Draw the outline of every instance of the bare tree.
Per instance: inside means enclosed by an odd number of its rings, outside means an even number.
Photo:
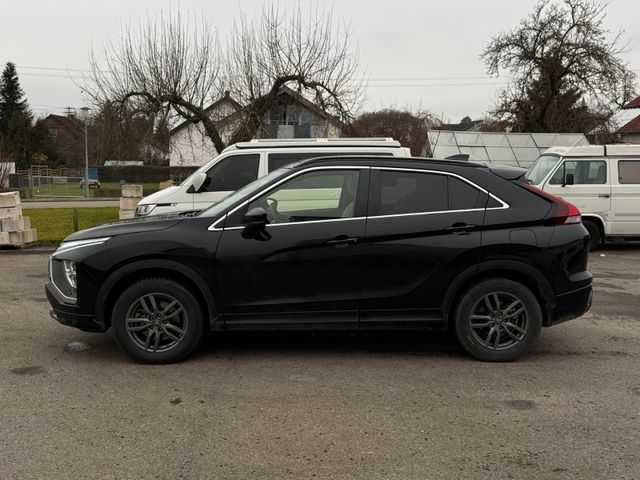
[[[275,104],[280,87],[288,86],[330,113],[344,120],[352,118],[363,99],[363,83],[358,73],[358,57],[351,40],[351,32],[348,26],[335,21],[331,12],[316,8],[305,18],[299,5],[293,12],[279,10],[274,2],[263,7],[263,14],[251,20],[241,13],[225,43],[221,42],[211,25],[202,14],[199,23],[178,14],[164,14],[154,20],[148,18],[134,27],[130,25],[123,28],[120,41],[106,45],[100,53],[91,52],[92,78],[85,88],[97,104],[109,103],[125,106],[128,112],[144,113],[166,120],[176,116],[200,124],[218,152],[228,144],[252,138],[259,131],[266,112]],[[243,106],[229,138],[224,139],[215,120],[210,117],[206,108],[225,91],[230,91]]]
[[[428,112],[413,113],[405,110],[386,109],[378,111],[365,113],[359,116],[351,125],[352,135],[360,137],[391,137],[399,141],[403,147],[410,147],[412,155],[420,156],[423,152],[427,139],[427,132],[436,123],[434,117]]]
[[[281,87],[289,86],[326,111],[346,123],[350,122],[363,104],[365,87],[363,78],[359,73],[357,52],[352,41],[352,33],[348,25],[335,21],[332,12],[323,10],[318,5],[305,16],[299,4],[293,11],[280,10],[274,2],[264,7],[261,15],[253,20],[241,14],[230,35],[226,69],[228,87],[241,103],[247,105],[246,114],[230,140],[230,144],[249,138],[256,133],[266,113],[273,104]]]
[[[482,55],[490,74],[497,75],[504,69],[509,71],[513,77],[511,85],[503,91],[495,112],[499,120],[508,120],[516,131],[589,131],[606,121],[613,105],[622,103],[632,95],[635,76],[621,56],[627,47],[622,43],[623,31],[612,33],[605,27],[606,2],[587,0],[553,0],[538,2],[528,16],[513,30],[498,34],[491,41]]]
[[[109,104],[122,106],[124,111],[134,114],[144,113],[155,118],[167,118],[173,115],[196,123],[201,122],[206,133],[220,152],[224,144],[214,123],[206,113],[205,109],[215,96],[220,95],[222,82],[220,67],[223,61],[220,51],[220,43],[215,30],[203,15],[199,22],[190,17],[185,18],[179,13],[162,14],[157,18],[139,22],[137,26],[127,25],[122,28],[119,42],[106,44],[99,56],[93,49],[90,54],[91,62],[91,78],[85,89],[100,107]]]

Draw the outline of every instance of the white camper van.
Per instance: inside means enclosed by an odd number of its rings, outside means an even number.
[[[228,147],[219,155],[201,167],[180,185],[166,188],[142,199],[136,208],[136,216],[158,215],[175,212],[179,213],[200,211],[219,201],[231,193],[274,170],[291,163],[314,157],[344,155],[370,155],[411,157],[410,151],[391,138],[340,138],[334,139],[314,138],[310,139],[264,139],[238,143]]]
[[[590,233],[592,249],[611,238],[640,239],[640,145],[615,145],[597,146],[593,145],[576,147],[554,147],[544,152],[529,169],[526,175],[529,182],[545,191],[560,197],[576,205],[582,213],[583,223]]]

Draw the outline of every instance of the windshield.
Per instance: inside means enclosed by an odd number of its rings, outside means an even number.
[[[273,171],[223,198],[222,200],[214,204],[210,207],[204,210],[197,215],[200,217],[215,217],[219,216],[235,203],[242,199],[249,197],[258,191],[264,186],[270,183],[271,181],[284,176],[291,170],[285,167]]]
[[[526,174],[525,177],[532,185],[539,185],[559,161],[559,157],[552,155],[542,155],[531,165]]]

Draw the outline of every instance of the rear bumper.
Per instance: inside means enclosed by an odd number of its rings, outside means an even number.
[[[106,331],[104,325],[95,320],[93,315],[82,313],[77,305],[66,303],[53,286],[48,281],[45,288],[47,298],[52,307],[50,315],[53,319],[64,325],[74,327],[84,331],[93,332],[102,332]]]
[[[555,308],[550,313],[546,327],[576,318],[582,315],[588,311],[592,305],[593,293],[592,284],[561,295],[556,296]]]

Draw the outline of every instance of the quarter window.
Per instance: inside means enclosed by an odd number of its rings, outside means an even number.
[[[359,170],[324,170],[309,172],[298,176],[288,181],[250,203],[243,213],[257,207],[263,207],[267,212],[269,223],[285,223],[349,218],[354,216],[359,176]],[[234,223],[238,222],[239,218],[234,218]]]
[[[223,192],[234,191],[252,182],[257,179],[260,155],[233,155],[220,160],[207,171],[207,178],[204,191],[211,192]]]
[[[372,208],[371,215],[389,215],[413,213],[434,212],[453,210],[464,210],[486,207],[487,195],[462,180],[452,176],[443,174],[396,171],[382,171],[380,173],[380,183],[379,190],[372,200]]]
[[[640,160],[621,160],[618,162],[619,178],[619,184],[640,184]]]
[[[551,185],[559,185],[571,183],[567,181],[569,175],[573,175],[573,184],[577,185],[590,184],[605,184],[607,180],[606,161],[586,160],[578,161],[565,161],[555,172],[549,182]]]

